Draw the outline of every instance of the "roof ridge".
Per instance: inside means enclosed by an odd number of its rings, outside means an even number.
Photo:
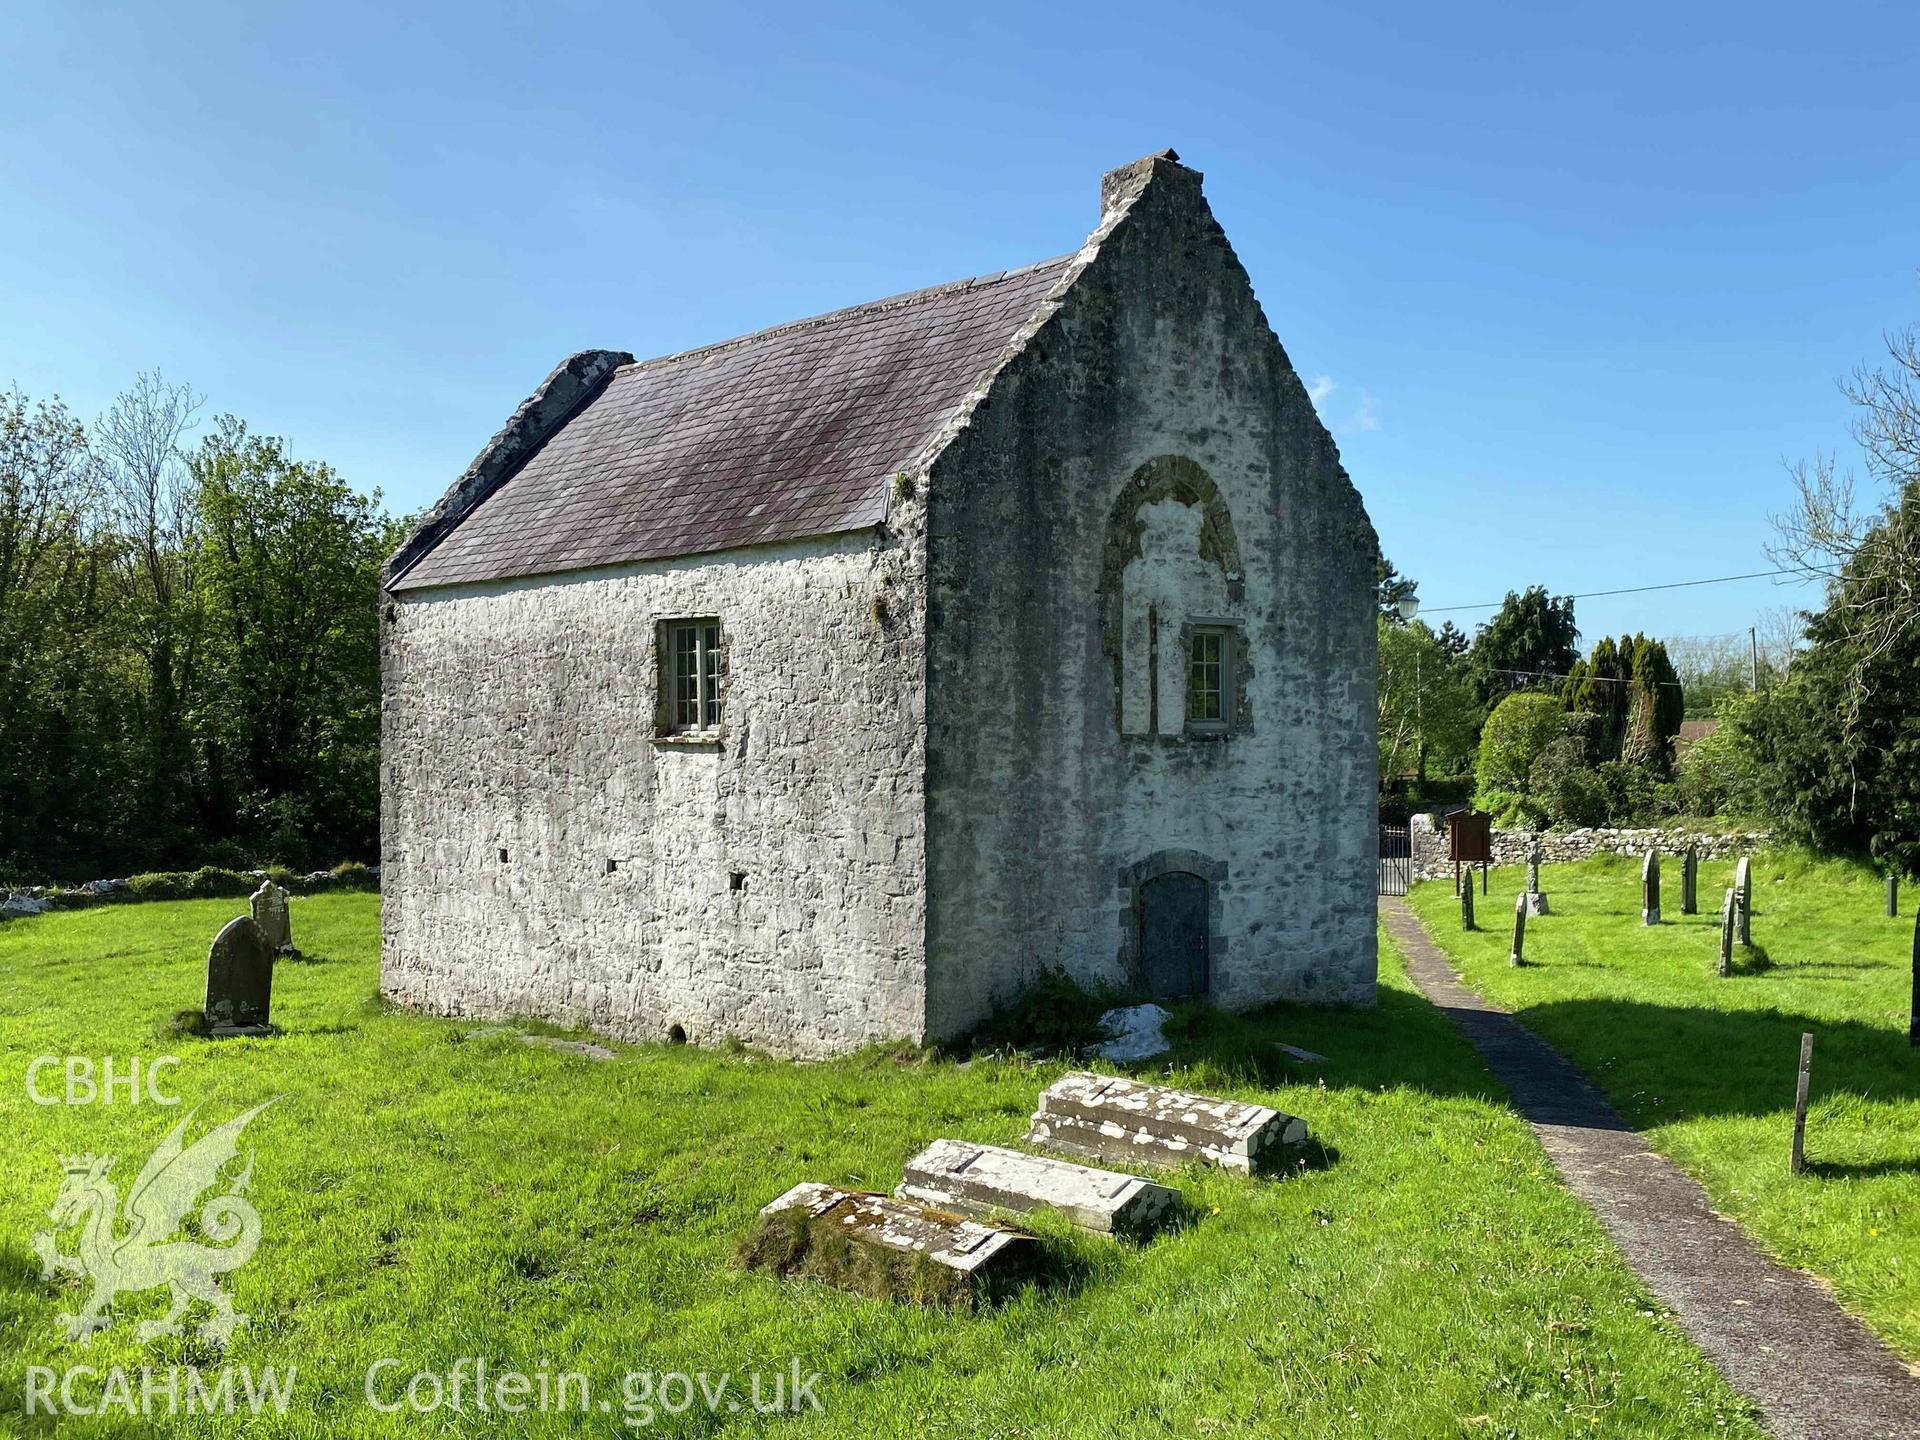
[[[1078,250],[998,272],[993,272],[847,306],[691,348],[621,364],[613,373],[617,375],[639,371],[673,362],[725,351],[739,346],[806,329],[855,314],[880,313],[940,296],[983,288],[1074,260]]]

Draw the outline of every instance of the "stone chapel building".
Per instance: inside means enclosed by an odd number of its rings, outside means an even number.
[[[383,991],[438,1014],[542,1016],[631,1038],[740,1039],[790,1055],[820,1056],[883,1038],[957,1036],[1049,966],[1151,995],[1243,1008],[1279,999],[1369,1003],[1375,990],[1375,535],[1356,491],[1202,193],[1201,177],[1168,150],[1107,174],[1098,227],[1077,252],[1035,265],[883,300],[656,360],[587,350],[556,369],[398,550],[383,576]]]

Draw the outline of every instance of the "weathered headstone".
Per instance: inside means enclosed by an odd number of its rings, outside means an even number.
[[[1528,860],[1527,883],[1524,902],[1530,915],[1543,916],[1549,913],[1548,896],[1541,890],[1541,878],[1542,850],[1537,832],[1531,844]]]
[[[1657,848],[1649,848],[1643,861],[1642,878],[1642,916],[1644,925],[1655,926],[1661,922],[1660,859]]]
[[[1460,897],[1461,920],[1464,931],[1476,930],[1474,892],[1469,882],[1461,888]]]
[[[1718,972],[1723,977],[1731,974],[1732,956],[1736,924],[1735,915],[1737,904],[1736,892],[1730,888],[1725,892],[1722,910],[1720,941],[1720,952]]]
[[[1897,872],[1889,872],[1887,879],[1887,918],[1898,918],[1898,902],[1899,880]]]
[[[1526,926],[1528,914],[1528,897],[1524,892],[1516,900],[1513,942],[1510,958],[1511,966],[1518,967],[1524,964],[1524,949]]]
[[[1805,1127],[1809,1100],[1811,1062],[1814,1043],[1813,1033],[1803,1033],[1797,1078],[1795,1109],[1790,1161],[1790,1172],[1797,1175],[1805,1169],[1804,1149]]]
[[[1920,1048],[1920,908],[1917,908],[1912,953],[1912,974],[1909,1035],[1910,1047]]]
[[[1751,947],[1751,920],[1753,900],[1750,858],[1743,856],[1738,863],[1736,870],[1735,890],[1737,899],[1736,911],[1737,941],[1743,947]]]
[[[1088,1072],[1071,1072],[1043,1091],[1027,1137],[1030,1144],[1083,1157],[1132,1165],[1177,1165],[1196,1159],[1252,1175],[1272,1168],[1308,1138],[1305,1121],[1265,1106],[1199,1095]]]
[[[1682,882],[1681,913],[1689,915],[1698,914],[1697,892],[1699,865],[1698,847],[1689,844],[1682,858]]]
[[[884,1196],[805,1181],[762,1208],[755,1231],[741,1249],[741,1259],[749,1265],[787,1275],[807,1275],[858,1293],[925,1302],[979,1299],[1030,1274],[1040,1252],[1033,1237]]]
[[[289,893],[270,879],[266,879],[250,898],[252,917],[271,947],[279,953],[292,951],[289,904]]]
[[[1171,1216],[1178,1196],[1172,1188],[1133,1176],[999,1147],[941,1138],[907,1162],[897,1197],[935,1208],[985,1218],[999,1211],[1022,1215],[1041,1207],[1057,1210],[1078,1227],[1095,1232],[1144,1237]]]
[[[240,916],[229,922],[214,939],[209,953],[204,1014],[212,1036],[268,1033],[274,950],[251,916]]]

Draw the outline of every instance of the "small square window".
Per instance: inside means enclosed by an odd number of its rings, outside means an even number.
[[[1197,627],[1190,632],[1187,713],[1187,727],[1191,732],[1220,733],[1229,729],[1233,691],[1233,631],[1226,627]]]
[[[716,618],[668,622],[662,626],[662,687],[666,702],[663,707],[667,733],[697,735],[718,729],[721,713],[720,629]]]

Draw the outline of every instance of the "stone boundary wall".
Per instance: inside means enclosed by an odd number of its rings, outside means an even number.
[[[1704,832],[1678,827],[1585,828],[1568,831],[1532,831],[1496,829],[1492,832],[1494,865],[1524,864],[1537,837],[1543,863],[1570,863],[1603,853],[1638,856],[1657,846],[1664,857],[1681,854],[1691,843],[1702,860],[1718,860],[1754,851],[1770,843],[1771,835],[1765,831]],[[1453,874],[1453,864],[1447,857],[1447,839],[1444,816],[1416,813],[1410,820],[1414,878],[1421,879],[1447,878]]]
[[[380,865],[351,866],[352,874],[317,869],[303,876],[257,869],[241,872],[224,872],[208,866],[197,872],[159,872],[127,878],[100,879],[73,885],[0,887],[0,922],[37,915],[53,910],[86,908],[106,903],[135,903],[151,900],[215,898],[245,899],[246,891],[233,888],[227,881],[242,881],[250,888],[267,878],[275,878],[293,894],[313,894],[333,890],[379,890]],[[212,885],[196,884],[203,877],[211,877]]]

